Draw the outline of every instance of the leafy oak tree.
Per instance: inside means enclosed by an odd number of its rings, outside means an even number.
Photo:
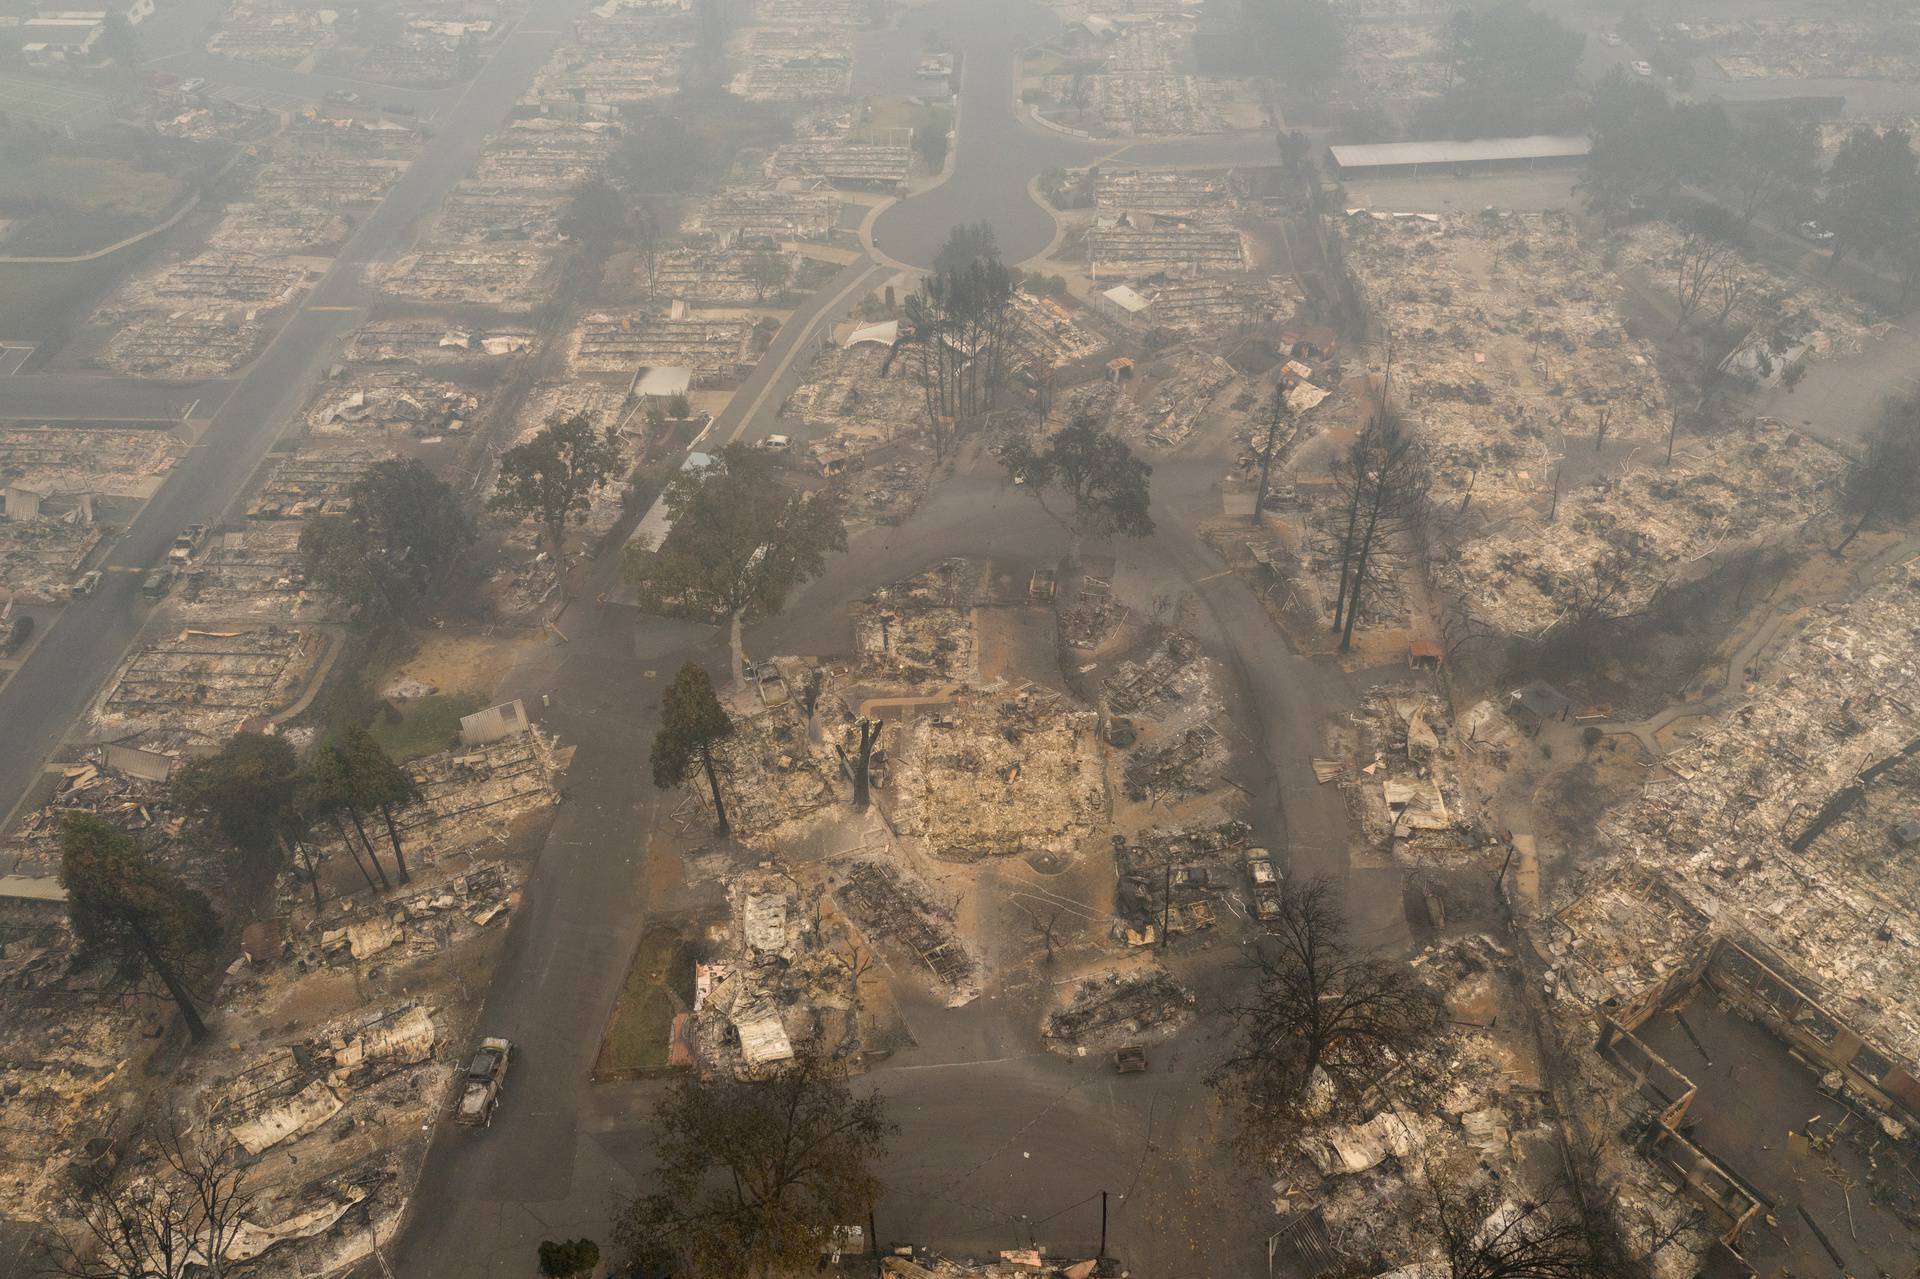
[[[711,791],[718,834],[726,836],[730,829],[713,753],[714,747],[732,733],[735,726],[717,697],[706,671],[691,660],[683,666],[662,697],[662,723],[655,736],[650,753],[650,766],[655,786],[665,790],[685,784],[696,766],[703,770]]]
[[[673,528],[658,548],[635,547],[626,569],[648,607],[659,611],[728,620],[734,686],[744,687],[743,624],[747,618],[777,615],[792,590],[824,572],[827,554],[845,549],[846,537],[839,497],[829,490],[806,494],[786,485],[767,454],[733,443],[706,469],[680,472],[668,485],[663,495]]]
[[[67,891],[70,920],[83,953],[111,961],[124,976],[134,980],[149,975],[161,982],[196,1041],[208,1032],[185,982],[185,969],[214,950],[223,932],[209,899],[148,858],[128,835],[95,815],[75,812],[65,816],[61,832],[62,882]]]
[[[291,745],[281,736],[242,732],[234,735],[216,755],[188,762],[172,777],[170,792],[183,807],[211,822],[242,855],[255,865],[271,865],[292,852],[289,834],[299,828],[298,801],[303,781],[299,761]],[[321,905],[318,877],[304,842],[299,845],[312,888],[316,911]]]
[[[489,509],[536,524],[551,550],[558,554],[563,547],[567,526],[585,519],[595,493],[618,478],[623,456],[614,430],[596,431],[584,413],[565,418],[556,416],[531,439],[509,450],[502,457],[496,491],[489,501]]]
[[[408,883],[410,879],[394,813],[419,801],[422,795],[411,773],[393,760],[365,728],[356,725],[348,728],[339,736],[337,747],[346,765],[352,808],[379,814],[388,833],[400,883]]]
[[[1055,489],[1072,503],[1072,515],[1060,518],[1072,534],[1072,559],[1077,562],[1083,537],[1106,538],[1117,536],[1145,538],[1155,531],[1150,512],[1151,465],[1136,456],[1126,443],[1100,425],[1096,417],[1082,414],[1054,434],[1038,450],[1025,438],[1015,438],[1003,451],[1002,460],[1015,482],[1027,485],[1046,510],[1046,494]]]
[[[298,544],[304,571],[313,582],[348,601],[361,621],[381,625],[404,621],[416,615],[475,538],[474,528],[451,488],[416,459],[384,461],[373,466],[349,488],[347,513],[316,518],[303,530]]]
[[[1837,555],[1874,522],[1906,520],[1920,513],[1920,397],[1888,401],[1880,421],[1866,439],[1865,449],[1849,468],[1845,479],[1844,506],[1857,519],[1852,529],[1834,550]]]
[[[696,1279],[734,1279],[808,1273],[829,1249],[837,1229],[867,1215],[883,1188],[874,1170],[895,1127],[886,1117],[878,1093],[855,1096],[837,1064],[808,1048],[773,1079],[757,1081],[681,1079],[655,1106],[656,1189],[633,1200],[617,1218],[616,1235],[637,1271],[664,1269]]]

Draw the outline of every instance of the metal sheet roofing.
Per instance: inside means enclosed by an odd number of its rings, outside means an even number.
[[[1532,135],[1519,137],[1332,146],[1328,150],[1342,169],[1485,162],[1503,160],[1564,159],[1584,157],[1591,152],[1591,139],[1580,135]]]

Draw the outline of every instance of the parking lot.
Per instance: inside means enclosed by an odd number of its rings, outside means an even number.
[[[69,83],[44,78],[15,75],[0,75],[0,111],[11,117],[30,120],[37,124],[83,128],[101,124],[108,116],[108,99],[106,95]]]

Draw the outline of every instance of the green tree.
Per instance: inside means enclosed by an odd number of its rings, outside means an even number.
[[[392,885],[365,830],[353,760],[336,739],[322,744],[314,756],[312,768],[305,781],[300,800],[301,810],[310,820],[326,822],[331,825],[354,861],[370,889],[377,892],[390,890]],[[372,864],[372,872],[362,858],[363,851]]]
[[[588,179],[575,189],[558,220],[558,228],[561,234],[580,243],[593,253],[603,255],[617,244],[627,224],[625,200],[603,177],[596,176]]]
[[[1149,537],[1155,529],[1150,512],[1151,465],[1136,456],[1125,442],[1105,429],[1094,416],[1082,414],[1060,429],[1038,451],[1024,438],[1016,439],[1003,451],[1002,460],[1014,481],[1028,486],[1045,509],[1046,492],[1058,489],[1072,504],[1072,515],[1064,521],[1072,536],[1072,559],[1077,563],[1082,537]]]
[[[689,398],[684,394],[675,394],[668,397],[664,415],[677,423],[683,423],[693,414]]]
[[[566,527],[585,518],[595,493],[618,478],[624,456],[613,428],[597,432],[583,413],[566,418],[555,417],[531,439],[508,450],[502,457],[496,490],[488,508],[536,524],[556,556],[563,550]]]
[[[355,622],[377,629],[397,622],[405,617],[410,598],[397,572],[377,552],[371,534],[345,515],[316,516],[301,531],[297,545],[303,572],[308,580],[345,601]]]
[[[222,928],[207,896],[187,886],[150,859],[128,835],[91,813],[67,813],[61,829],[62,882],[67,892],[70,921],[83,953],[107,959],[129,978],[149,973],[165,987],[195,1040],[206,1038],[206,1027],[185,984],[184,973],[191,964],[209,954],[221,939]]]
[[[1572,90],[1578,83],[1577,67],[1585,38],[1551,16],[1530,7],[1524,0],[1502,0],[1483,9],[1460,9],[1448,25],[1447,36],[1455,71],[1455,82],[1438,105],[1436,122],[1454,137],[1507,136],[1574,124],[1578,115]],[[1550,110],[1559,103],[1564,110]]]
[[[288,833],[298,827],[298,801],[303,781],[298,759],[291,745],[282,736],[243,732],[235,734],[216,755],[188,762],[172,778],[169,789],[183,807],[212,822],[235,848],[253,862],[267,866],[290,854]],[[319,880],[304,842],[299,847],[311,883],[316,911],[321,907]]]
[[[997,263],[1000,259],[996,236],[991,223],[984,220],[956,225],[936,256],[933,267],[937,274],[950,275],[957,271],[961,271],[977,262],[990,260]]]
[[[299,546],[304,572],[314,583],[346,600],[357,618],[379,626],[412,618],[443,582],[458,558],[475,540],[475,531],[452,489],[415,458],[378,462],[350,486],[346,514],[316,518],[302,530]]]
[[[655,610],[728,619],[735,687],[744,687],[743,622],[779,613],[792,589],[822,574],[828,553],[846,549],[846,534],[838,496],[829,490],[808,494],[786,487],[771,459],[763,452],[733,443],[706,469],[678,473],[663,494],[673,527],[659,548],[635,548],[626,570],[648,605]]]
[[[912,138],[912,147],[930,173],[938,174],[944,165],[949,145],[949,127],[946,113],[936,108],[924,109],[916,118]]]
[[[543,1241],[539,1246],[539,1265],[541,1274],[549,1279],[568,1279],[594,1271],[600,1260],[600,1250],[596,1242],[586,1238],[558,1241]]]
[[[372,736],[362,727],[354,725],[340,733],[336,745],[346,764],[350,781],[352,807],[379,813],[388,834],[400,882],[407,883],[410,879],[394,815],[395,810],[420,802],[421,794],[418,785],[409,771],[395,762]]]
[[[124,12],[109,9],[104,18],[102,31],[98,41],[98,54],[122,66],[131,67],[142,61],[142,53],[139,40]]]
[[[1780,207],[1799,193],[1811,190],[1819,177],[1820,142],[1816,129],[1810,124],[1768,114],[1749,119],[1733,129],[1726,163],[1721,166],[1722,184],[1743,229],[1750,228],[1756,215],[1764,209]]]
[[[681,1079],[655,1106],[656,1189],[635,1199],[617,1217],[617,1236],[635,1267],[666,1267],[695,1279],[734,1279],[803,1273],[814,1268],[840,1227],[867,1216],[883,1188],[874,1171],[894,1130],[877,1093],[855,1097],[840,1066],[807,1049],[770,1081]]]
[[[1313,143],[1308,135],[1298,130],[1280,131],[1276,136],[1277,144],[1283,164],[1289,173],[1297,175],[1302,165],[1311,156]]]
[[[1901,130],[1879,130],[1863,126],[1854,130],[1842,145],[1827,174],[1824,217],[1834,236],[1830,270],[1851,254],[1896,253],[1908,239],[1920,198],[1920,174],[1909,135]]]
[[[1872,523],[1884,520],[1907,520],[1920,513],[1920,398],[1891,400],[1883,409],[1881,420],[1867,437],[1864,450],[1847,471],[1843,504],[1857,518],[1854,527],[1834,550],[1839,554]]]
[[[707,672],[691,660],[684,665],[662,697],[662,723],[655,736],[650,753],[651,774],[657,788],[668,789],[686,784],[696,764],[702,769],[710,787],[719,834],[726,837],[730,828],[712,749],[733,732],[734,725],[718,699]]]
[[[1244,37],[1255,47],[1269,51],[1274,68],[1292,93],[1299,96],[1325,87],[1339,69],[1346,55],[1347,34],[1345,19],[1329,0],[1245,0],[1241,7]]]

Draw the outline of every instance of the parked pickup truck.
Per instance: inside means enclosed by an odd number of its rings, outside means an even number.
[[[1253,910],[1257,918],[1263,920],[1275,919],[1280,912],[1281,877],[1271,858],[1269,850],[1263,847],[1251,847],[1246,850],[1247,869],[1252,883]]]
[[[504,1038],[489,1037],[482,1040],[467,1069],[455,1117],[457,1122],[471,1126],[489,1127],[503,1089],[513,1048],[512,1042]]]

